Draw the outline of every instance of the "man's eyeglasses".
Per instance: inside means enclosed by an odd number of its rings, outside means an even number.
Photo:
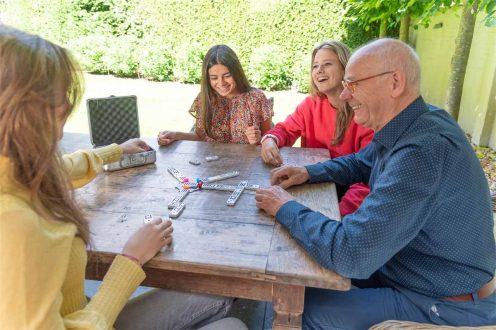
[[[341,82],[344,88],[349,90],[352,94],[355,92],[358,82],[360,82],[377,77],[387,74],[393,73],[395,71],[388,71],[386,72],[385,72],[374,75],[360,79],[352,81],[343,80]]]

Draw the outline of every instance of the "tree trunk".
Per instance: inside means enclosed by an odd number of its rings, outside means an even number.
[[[405,13],[405,15],[401,17],[400,25],[399,38],[402,41],[406,43],[408,43],[409,37],[409,31],[410,21],[411,17],[409,13]]]
[[[465,3],[462,12],[459,29],[455,44],[455,50],[451,62],[451,73],[448,84],[448,93],[446,103],[446,109],[457,121],[458,119],[459,111],[462,94],[465,75],[472,42],[475,23],[479,4],[479,0],[474,0],[472,6],[467,0]]]
[[[379,34],[379,38],[383,38],[387,36],[387,18],[382,18],[380,21],[380,27]]]

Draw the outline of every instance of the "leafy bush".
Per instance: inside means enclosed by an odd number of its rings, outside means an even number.
[[[260,88],[267,90],[281,90],[288,89],[291,85],[291,77],[288,68],[288,62],[284,52],[281,51],[280,47],[273,45],[263,45],[252,52],[248,71],[253,83]]]
[[[199,81],[203,54],[213,45],[221,43],[238,46],[236,51],[245,68],[251,67],[256,75],[248,78],[265,88],[274,89],[289,88],[292,79],[299,90],[305,90],[305,75],[300,62],[301,54],[310,54],[313,45],[329,39],[343,40],[352,49],[371,39],[376,33],[372,29],[365,33],[358,23],[346,17],[342,0],[319,1],[313,0],[284,0],[264,1],[242,0],[197,0],[191,6],[191,0],[162,1],[158,0],[47,0],[28,1],[0,0],[0,8],[4,22],[41,35],[56,42],[69,43],[69,48],[76,51],[85,69],[96,73],[113,72],[122,76],[135,76],[139,73],[150,79],[169,80],[173,71],[173,78],[183,82],[195,83]],[[278,54],[252,54],[263,45],[278,47]],[[164,47],[159,45],[171,45],[169,52],[164,52]],[[284,58],[283,64],[275,57]],[[250,59],[259,62],[250,64]]]
[[[199,83],[201,79],[201,70],[204,54],[202,47],[197,43],[192,44],[185,44],[180,47],[176,52],[176,58],[174,71],[174,75],[177,80],[184,83]]]
[[[173,75],[174,63],[173,51],[170,46],[162,45],[151,45],[147,43],[140,47],[143,51],[139,52],[139,58],[140,66],[139,70],[141,75],[145,78],[152,80],[163,81],[172,81],[174,77]]]
[[[293,74],[293,87],[297,89],[300,93],[308,93],[310,88],[310,82],[311,76],[310,78],[311,56],[309,52],[308,54],[304,54],[300,55],[299,60],[295,61],[292,72]]]
[[[84,70],[94,73],[108,73],[108,68],[104,60],[104,57],[109,48],[107,37],[100,35],[88,35],[69,41],[67,47],[72,51]]]
[[[106,53],[102,58],[104,62],[110,70],[110,72],[115,74],[116,76],[125,77],[136,77],[138,72],[139,63],[137,54],[138,44],[138,40],[132,36],[120,36],[109,40],[109,44],[113,46],[108,48]]]

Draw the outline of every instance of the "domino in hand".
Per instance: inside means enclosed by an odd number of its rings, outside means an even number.
[[[144,216],[144,221],[143,219],[144,224],[146,224],[153,220],[154,216],[150,214],[148,214]],[[162,217],[160,217],[162,218],[162,222],[164,222],[171,219]]]
[[[153,219],[153,216],[150,214],[144,216],[144,221],[143,219],[144,224],[145,224],[149,222]]]

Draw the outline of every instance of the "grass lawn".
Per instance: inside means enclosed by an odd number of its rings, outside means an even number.
[[[86,84],[86,89],[83,101],[64,127],[65,132],[89,133],[86,105],[86,99],[90,98],[107,97],[111,95],[119,96],[132,95],[137,95],[141,137],[155,137],[160,130],[166,130],[189,131],[195,120],[187,112],[200,89],[200,85],[192,85],[173,82],[154,82],[141,79],[126,79],[105,75],[97,75],[85,74]],[[287,115],[293,112],[298,104],[304,99],[306,95],[292,91],[281,91],[279,92],[266,92],[267,97],[274,97],[274,109],[275,115],[272,121],[276,123],[285,119]]]

